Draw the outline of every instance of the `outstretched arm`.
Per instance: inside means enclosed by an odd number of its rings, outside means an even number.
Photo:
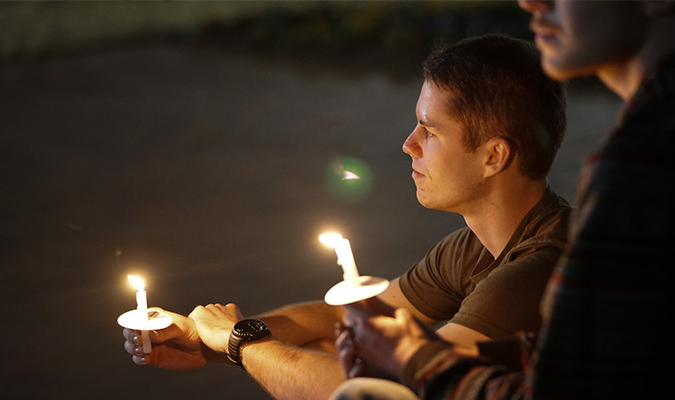
[[[240,350],[240,358],[246,371],[268,392],[276,399],[325,399],[345,379],[340,364],[335,355],[324,351],[319,351],[300,346],[314,343],[324,336],[332,338],[335,324],[334,319],[336,315],[331,308],[326,308],[318,304],[310,303],[288,307],[262,316],[274,336],[248,343],[242,343]],[[223,355],[227,354],[227,346],[231,329],[236,322],[243,318],[236,304],[198,306],[190,315],[204,344],[218,353]]]
[[[330,353],[334,352],[335,326],[345,314],[344,308],[331,306],[321,302],[314,302],[291,305],[257,316],[265,321],[274,337],[242,346],[241,353],[243,364],[247,371],[260,385],[277,399],[326,399],[334,389],[346,379],[339,361],[336,356]],[[426,325],[438,322],[425,316],[412,306],[403,294],[396,279],[392,282],[387,290],[379,296],[381,307],[385,308],[389,305],[407,310]],[[440,336],[467,347],[473,346],[475,342],[487,337],[475,331],[461,326],[453,327],[447,325],[439,331]],[[320,348],[326,351],[326,346],[317,346],[327,342],[331,344],[330,352],[314,350]]]
[[[278,309],[253,317],[263,319],[275,337],[282,341],[295,346],[313,349],[322,349],[334,353],[334,327],[341,319],[344,313],[342,307],[331,306],[322,301],[300,303],[282,307]]]
[[[241,348],[241,357],[244,368],[258,383],[276,399],[327,399],[330,393],[346,379],[336,355],[334,345],[336,324],[343,318],[344,308],[327,305],[323,302],[309,302],[287,306],[256,316],[265,321],[273,336],[256,342],[243,344]],[[210,305],[205,307],[197,307],[190,316],[195,319],[201,337],[205,344],[216,351],[226,354],[230,331],[236,322],[234,305]],[[388,290],[381,295],[385,302],[412,309],[416,312],[401,293],[395,280]]]

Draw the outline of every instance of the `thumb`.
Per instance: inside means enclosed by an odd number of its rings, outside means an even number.
[[[400,322],[409,323],[412,321],[412,316],[408,310],[404,308],[399,308],[394,311],[394,318]]]
[[[196,332],[194,321],[180,314],[160,309],[163,312],[170,316],[172,323],[169,327],[159,330],[154,330],[150,332],[150,337],[153,343],[161,343]]]
[[[403,308],[400,308],[395,310],[394,318],[399,325],[403,327],[408,334],[424,334],[424,328],[422,328],[422,324],[417,321],[408,310]]]

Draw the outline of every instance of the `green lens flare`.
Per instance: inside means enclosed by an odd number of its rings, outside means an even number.
[[[370,192],[372,187],[372,171],[368,164],[362,160],[354,157],[344,156],[332,161],[326,170],[325,187],[328,193],[333,197],[341,201],[349,203],[355,203],[364,200]]]

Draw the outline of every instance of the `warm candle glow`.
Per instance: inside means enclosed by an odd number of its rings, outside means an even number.
[[[332,248],[336,248],[339,243],[343,239],[342,234],[330,232],[332,233],[326,233],[322,234],[319,236],[319,240],[325,245]]]
[[[338,264],[342,266],[343,272],[343,280],[354,283],[359,276],[349,241],[343,237],[338,233],[330,233],[325,233],[319,236],[319,240],[326,246],[334,248],[336,252]]]
[[[144,288],[144,281],[139,277],[132,275],[128,275],[129,282],[130,282],[133,287],[137,290],[143,290]]]

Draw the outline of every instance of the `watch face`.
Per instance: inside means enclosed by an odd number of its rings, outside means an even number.
[[[263,321],[255,319],[246,319],[240,321],[236,323],[234,329],[236,335],[246,339],[256,338],[256,336],[263,332],[267,332],[267,328]]]

